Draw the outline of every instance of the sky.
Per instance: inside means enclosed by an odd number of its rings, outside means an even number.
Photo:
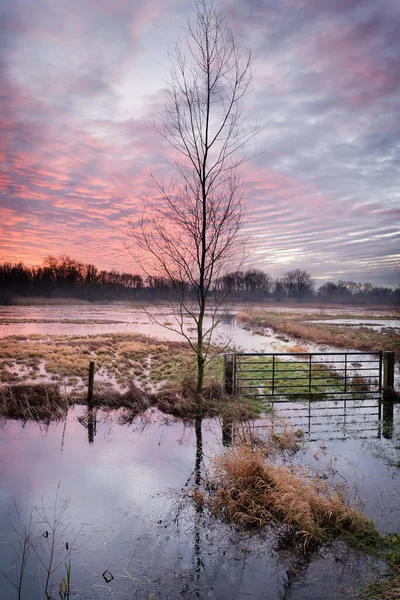
[[[311,272],[317,284],[341,279],[373,283],[377,285],[398,285],[400,257],[400,0],[221,0],[215,5],[223,11],[239,45],[251,48],[256,55],[253,66],[254,79],[243,117],[251,125],[258,122],[264,128],[248,150],[250,158],[242,168],[247,217],[243,232],[249,251],[245,266],[260,268],[276,277],[295,267]],[[169,173],[163,142],[152,124],[158,113],[168,78],[168,48],[184,34],[182,29],[192,10],[192,2],[183,0],[0,0],[0,261],[21,261],[28,265],[40,265],[45,256],[65,254],[103,269],[132,270],[131,258],[126,249],[127,221],[136,219],[147,199],[153,196],[149,169]]]

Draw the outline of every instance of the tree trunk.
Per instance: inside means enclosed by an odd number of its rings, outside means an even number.
[[[197,327],[197,377],[196,390],[197,402],[199,406],[202,404],[202,395],[204,379],[204,367],[203,344],[203,310],[199,316]]]

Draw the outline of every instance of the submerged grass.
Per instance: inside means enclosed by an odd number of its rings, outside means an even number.
[[[379,581],[373,582],[363,591],[363,600],[395,600],[400,598],[400,567],[395,567],[392,572],[385,581]]]
[[[380,545],[378,549],[385,559],[389,564],[389,569],[384,580],[374,581],[367,586],[363,592],[363,598],[366,600],[394,600],[400,598],[400,537],[397,535],[393,536],[382,537]]]

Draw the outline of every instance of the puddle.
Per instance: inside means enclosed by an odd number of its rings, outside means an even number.
[[[213,456],[222,451],[222,432],[218,420],[203,420],[200,429],[165,416],[153,409],[138,417],[129,425],[121,425],[120,413],[98,411],[95,425],[89,423],[83,407],[76,407],[69,412],[67,421],[46,427],[9,421],[0,429],[0,521],[3,525],[0,546],[0,570],[12,577],[13,546],[18,542],[10,524],[17,522],[14,500],[20,511],[21,520],[27,522],[31,506],[43,506],[50,517],[58,484],[60,500],[71,498],[63,519],[67,528],[63,541],[71,541],[78,531],[79,552],[72,556],[71,579],[74,591],[71,597],[88,600],[139,598],[210,598],[222,600],[236,598],[290,598],[294,599],[349,598],[384,567],[368,558],[349,550],[340,542],[321,548],[306,560],[285,545],[279,531],[272,528],[261,534],[238,533],[205,512],[197,512],[187,492],[194,484],[196,467],[204,472]],[[390,465],[376,449],[394,449],[400,442],[399,415],[396,410],[392,439],[377,438],[370,440],[347,438],[340,440],[306,440],[305,449],[296,456],[296,462],[325,472],[331,477],[346,481],[353,499],[360,499],[366,514],[375,519],[381,532],[400,531],[400,510],[398,499],[399,470]],[[29,600],[43,598],[43,573],[36,557],[31,555],[25,583]],[[16,596],[13,587],[3,577],[0,586],[2,600],[11,600]],[[39,523],[34,512],[33,527],[37,534],[34,543],[45,542],[41,536],[47,526]],[[62,565],[52,578],[54,597],[65,571]],[[115,578],[108,584],[101,576],[107,570]]]

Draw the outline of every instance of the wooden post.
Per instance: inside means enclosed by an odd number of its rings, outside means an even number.
[[[394,388],[394,351],[385,351],[383,358],[384,365],[383,382],[383,388]]]
[[[88,406],[91,407],[93,402],[93,395],[94,379],[95,363],[94,361],[90,361],[89,370],[88,392]]]
[[[234,354],[224,354],[224,390],[226,394],[232,395],[234,390],[234,383],[233,385],[234,377]]]
[[[396,395],[394,391],[394,351],[388,351],[383,353],[383,386],[382,409],[382,436],[387,439],[392,439],[393,433],[393,427],[394,405]]]

